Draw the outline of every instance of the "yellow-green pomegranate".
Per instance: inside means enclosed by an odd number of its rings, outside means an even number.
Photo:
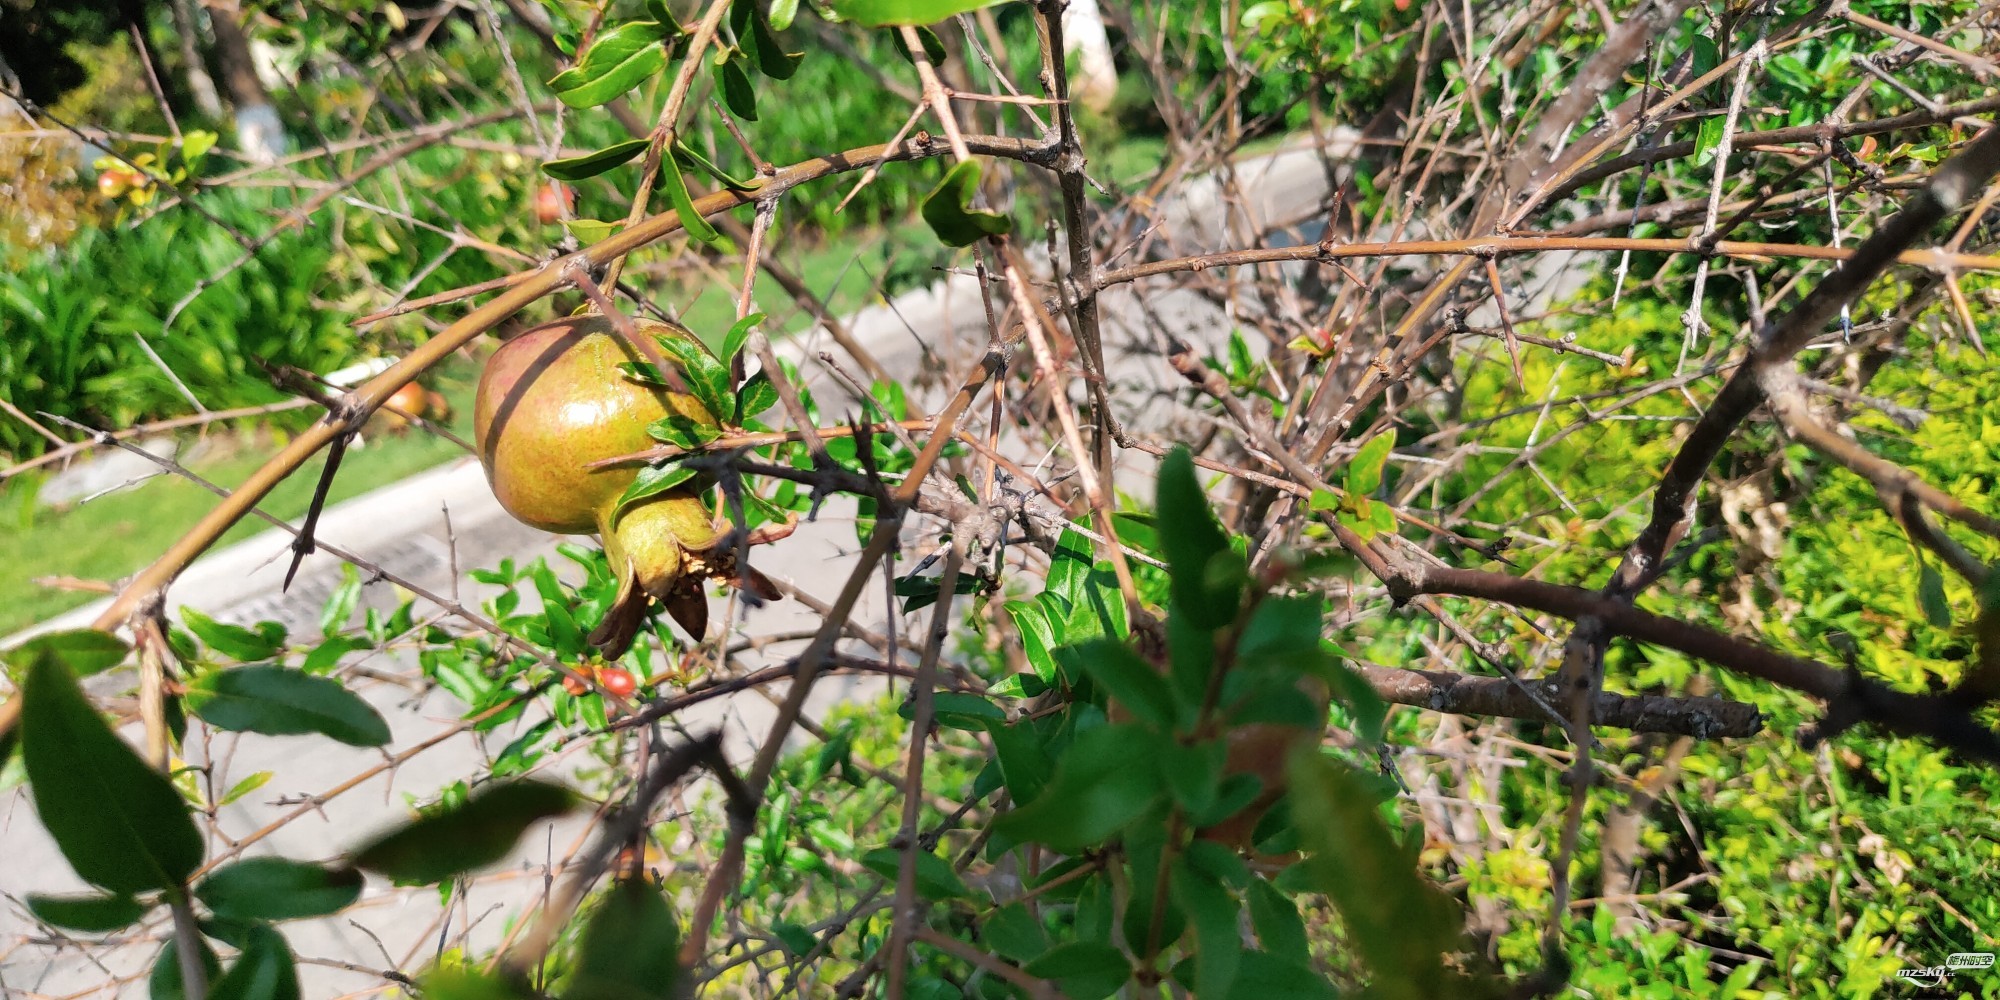
[[[518,520],[551,533],[598,533],[621,590],[589,641],[610,659],[627,650],[652,601],[659,601],[698,642],[706,631],[705,580],[735,576],[726,553],[714,552],[720,534],[702,499],[713,483],[701,476],[620,509],[619,500],[643,468],[635,462],[592,469],[593,463],[653,448],[647,425],[675,413],[712,428],[719,423],[696,398],[630,379],[617,366],[643,360],[602,315],[564,318],[528,331],[503,344],[485,363],[475,402],[475,438],[480,458],[498,501]],[[700,345],[686,330],[664,324],[639,323],[640,336],[678,339]]]

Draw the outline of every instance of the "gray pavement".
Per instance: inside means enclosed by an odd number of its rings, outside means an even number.
[[[300,810],[300,803],[339,788],[339,796],[285,824],[249,851],[309,860],[332,859],[482,765],[538,715],[480,737],[458,733],[346,789],[343,784],[383,763],[385,755],[313,739],[224,734],[188,755],[212,754],[218,789],[259,771],[272,772],[262,788],[218,812],[216,828],[234,841]],[[286,934],[298,955],[322,963],[301,966],[306,997],[331,997],[381,982],[380,968],[421,969],[445,943],[479,952],[499,945],[513,916],[542,892],[545,872],[573,850],[581,821],[569,820],[531,831],[511,857],[476,880],[446,908],[434,889],[396,889],[371,879],[361,904],[335,918],[286,924]],[[520,561],[551,553],[558,539],[519,525],[498,508],[476,462],[466,458],[328,509],[319,536],[419,585],[473,604],[492,593],[463,574],[509,556]],[[18,788],[0,796],[0,997],[63,996],[123,982],[91,995],[145,996],[143,976],[168,929],[156,920],[112,945],[80,947],[32,921],[19,903],[24,894],[84,890],[36,821],[29,798]],[[928,407],[949,392],[985,343],[985,312],[973,278],[959,275],[854,315],[848,325],[888,371],[906,378],[913,405]],[[1167,205],[1153,239],[1172,255],[1212,250],[1278,221],[1311,219],[1325,194],[1327,170],[1315,150],[1293,150],[1239,163],[1236,184],[1248,199],[1220,199],[1221,185],[1206,178],[1190,182],[1187,196]],[[341,579],[340,562],[322,553],[310,558],[289,593],[280,593],[290,536],[272,530],[204,557],[176,583],[169,605],[192,604],[227,622],[281,621],[298,636],[317,634],[320,607]],[[1112,377],[1136,401],[1155,397],[1179,378],[1157,357],[1148,312],[1181,336],[1218,347],[1231,322],[1224,305],[1189,292],[1151,293],[1143,303],[1123,288],[1104,296]],[[422,688],[413,656],[393,651],[356,654],[348,676],[393,725],[392,752],[405,750],[450,729],[464,708],[443,691]],[[848,504],[831,500],[819,518],[785,541],[754,553],[758,568],[830,601],[859,549]],[[693,733],[723,726],[732,758],[745,761],[775,711],[769,698],[752,692],[707,703],[677,722]],[[816,361],[819,351],[838,349],[817,329],[780,346],[808,375],[828,417],[841,413],[843,393]],[[734,620],[744,635],[775,634],[817,626],[818,619],[796,602],[779,602]],[[830,678],[816,687],[813,714],[839,702],[881,695],[880,684]],[[37,631],[86,626],[102,607],[94,604],[0,643],[7,646]],[[1149,460],[1119,468],[1120,488],[1151,496]],[[1133,427],[1165,432],[1166,409],[1155,402],[1123,414]],[[854,620],[879,629],[888,617],[878,588],[870,588]],[[394,584],[377,580],[364,587],[364,604],[388,609],[404,599]],[[585,771],[593,762],[579,750],[560,759],[557,773]]]

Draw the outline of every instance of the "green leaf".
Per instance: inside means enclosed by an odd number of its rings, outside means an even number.
[[[1316,513],[1340,508],[1340,498],[1328,490],[1322,489],[1316,489],[1311,492],[1309,503],[1309,510]]]
[[[1694,165],[1698,168],[1706,166],[1712,161],[1726,132],[1727,122],[1726,116],[1717,114],[1704,119],[1699,127],[1696,139]]]
[[[925,199],[921,208],[922,216],[942,242],[949,246],[965,247],[987,236],[1005,235],[1011,231],[1011,220],[1000,214],[970,209],[971,200],[977,194],[981,173],[980,161],[968,160],[954,165],[939,184]]]
[[[979,924],[979,941],[1002,956],[1017,962],[1027,961],[1048,951],[1048,935],[1040,921],[1022,903],[1013,903],[996,910]]]
[[[1192,745],[1170,743],[1165,746],[1159,760],[1163,780],[1178,805],[1191,815],[1204,815],[1215,808],[1220,794],[1224,766],[1227,758],[1227,743],[1219,738]]]
[[[21,695],[20,740],[31,793],[42,822],[74,870],[85,881],[114,893],[127,895],[180,886],[201,861],[204,843],[180,796],[166,776],[146,765],[109,727],[86,700],[73,674],[46,650],[30,665]]]
[[[1116,992],[1130,980],[1132,970],[1123,953],[1111,945],[1088,941],[1076,941],[1056,947],[1022,967],[1031,976],[1054,980],[1063,994],[1073,1000],[1101,1000]]]
[[[300,668],[310,674],[326,674],[337,666],[341,658],[350,653],[371,649],[375,643],[359,636],[335,636],[325,640],[308,653],[301,663]]]
[[[915,28],[925,57],[934,66],[942,66],[948,60],[948,53],[942,41],[933,29],[927,26],[919,26]],[[908,48],[900,32],[891,32],[889,37],[902,58],[913,65],[917,62],[917,58]]]
[[[244,859],[215,870],[197,885],[195,895],[216,915],[225,919],[274,921],[328,915],[347,907],[359,897],[363,880],[359,873],[350,869],[328,869],[316,865],[271,857]]]
[[[1000,769],[1005,785],[1014,801],[1024,805],[1035,800],[1046,785],[1053,769],[1053,763],[1032,724],[1025,721],[1007,723],[1001,720],[987,719],[984,724],[994,747],[995,759]]]
[[[1229,539],[1213,516],[1207,498],[1195,474],[1192,459],[1185,447],[1176,447],[1160,464],[1157,500],[1160,538],[1169,567],[1175,613],[1202,629],[1214,629],[1234,619],[1238,604],[1236,587],[1219,585],[1211,578],[1218,557],[1229,551]]]
[[[724,103],[728,110],[738,118],[749,121],[757,121],[756,92],[743,65],[744,57],[740,50],[728,49],[720,52],[711,61],[712,71]]]
[[[190,711],[220,729],[275,735],[318,733],[352,746],[381,746],[392,738],[388,724],[373,707],[332,678],[315,676],[300,670],[271,665],[252,665],[208,672],[191,684],[185,701]]]
[[[548,161],[542,164],[541,169],[547,175],[558,180],[576,182],[604,173],[633,159],[648,147],[649,139],[640,138],[620,142],[596,151],[578,156]]]
[[[421,981],[421,996],[426,1000],[533,1000],[546,996],[508,979],[505,973],[487,973],[459,968],[441,968],[429,973]]]
[[[1350,498],[1367,498],[1381,486],[1383,469],[1395,443],[1395,432],[1386,430],[1376,434],[1363,444],[1347,465],[1345,487]]]
[[[240,780],[230,787],[219,802],[217,806],[227,806],[260,788],[272,778],[273,772],[269,770],[260,770]]]
[[[763,179],[754,177],[749,180],[743,180],[732,176],[711,162],[697,150],[686,145],[684,141],[677,140],[673,148],[675,158],[686,166],[700,170],[724,186],[738,192],[746,192],[754,190],[762,185]]]
[[[984,732],[987,722],[1005,719],[1005,711],[985,697],[965,692],[939,691],[933,695],[934,719],[938,725],[971,732]],[[914,705],[906,700],[898,708],[898,715],[905,720],[914,719]]]
[[[1377,798],[1359,774],[1322,756],[1312,747],[1294,752],[1289,769],[1293,822],[1310,854],[1305,862],[1313,887],[1326,895],[1339,910],[1349,938],[1374,975],[1372,995],[1389,1000],[1412,1000],[1454,994],[1444,956],[1455,947],[1463,920],[1456,904],[1420,874],[1379,813]]]
[[[148,989],[151,1000],[185,1000],[185,985],[181,970],[177,942],[169,938],[155,960],[149,979]],[[205,971],[204,982],[214,985],[221,974],[221,964],[206,940],[197,937],[195,945]]]
[[[970,897],[971,891],[945,859],[927,851],[914,851],[915,880],[917,890],[925,899],[936,900]],[[868,851],[861,859],[862,865],[893,884],[899,879],[902,852],[892,847],[882,847]]]
[[[351,564],[342,564],[343,578],[342,583],[329,598],[322,611],[320,623],[322,636],[330,640],[345,629],[359,600],[362,585],[359,574]]]
[[[724,363],[732,362],[743,349],[750,332],[765,321],[767,315],[762,312],[752,312],[737,320],[731,327],[725,336],[718,360]]]
[[[618,98],[666,67],[667,52],[660,42],[670,34],[663,25],[654,21],[635,21],[624,24],[600,37],[583,56],[578,65],[552,78],[548,84],[564,103],[573,108],[594,107]]]
[[[1159,744],[1158,737],[1137,725],[1105,725],[1084,732],[1064,751],[1048,788],[1033,801],[995,819],[994,830],[1018,841],[1040,841],[1064,853],[1075,853],[1100,844],[1154,807],[1165,793],[1154,760]]]
[[[701,343],[690,337],[676,336],[655,338],[665,353],[680,363],[690,393],[701,402],[710,415],[719,419],[726,418],[731,411],[734,400],[731,388],[732,381],[729,367],[710,353]]]
[[[1936,568],[1927,563],[1922,566],[1918,591],[1919,603],[1926,618],[1933,627],[1947,630],[1952,624],[1951,608],[1945,593],[1943,577]]]
[[[695,469],[677,463],[664,466],[650,466],[642,470],[618,501],[618,505],[621,510],[628,508],[638,502],[665,492],[694,478],[698,474]]]
[[[1276,996],[1288,1000],[1336,1000],[1342,995],[1302,959],[1294,960],[1270,954],[1266,951],[1246,951],[1241,954],[1235,978],[1224,1000],[1270,1000]],[[1480,994],[1468,991],[1446,995],[1475,996]],[[1725,991],[1713,994],[1717,996],[1733,996]]]
[[[803,958],[816,950],[820,939],[809,927],[793,922],[779,921],[771,924],[770,931],[793,959]]]
[[[749,25],[753,42],[751,53],[760,71],[771,79],[788,80],[794,75],[803,58],[803,52],[790,52],[775,32],[789,26],[796,12],[796,0],[792,0],[782,24],[778,23],[778,4],[774,4],[769,18],[760,12],[755,12]],[[754,13],[755,0],[736,0],[740,4],[750,5]]]
[[[1053,683],[1058,675],[1052,653],[1056,642],[1048,617],[1037,604],[1016,600],[1003,604],[1003,609],[1010,617],[1020,636],[1024,655],[1043,681]]]
[[[798,7],[798,0],[772,0],[768,13],[768,21],[772,28],[779,30],[784,30],[790,27],[795,20]]]
[[[559,786],[529,780],[482,789],[457,806],[415,820],[369,843],[354,854],[354,866],[382,874],[398,881],[431,884],[502,859],[529,826],[540,820],[566,812],[575,804],[571,792]]]
[[[675,413],[649,424],[647,430],[649,435],[664,443],[691,450],[701,447],[720,436],[720,428],[714,424],[695,420],[683,414]]]
[[[1247,897],[1252,923],[1263,949],[1280,958],[1303,965],[1310,964],[1307,933],[1295,903],[1266,879],[1251,879]]]
[[[736,420],[740,422],[756,416],[768,410],[779,401],[779,394],[774,384],[767,374],[762,372],[745,382],[737,394]]]
[[[219,139],[218,133],[200,130],[190,130],[183,135],[180,151],[184,160],[194,161],[199,159],[212,149]]]
[[[28,909],[39,920],[61,928],[88,933],[105,933],[122,929],[135,923],[145,915],[149,907],[129,895],[51,896],[30,893],[26,899]]]
[[[685,31],[674,16],[666,0],[645,0],[644,7],[649,17],[662,25],[668,36],[681,34]],[[553,0],[540,0],[545,7],[555,7]]]
[[[698,212],[689,193],[677,156],[663,157],[659,181],[682,224],[692,238],[708,246],[733,252],[733,245]]]
[[[1098,639],[1074,648],[1073,656],[1084,672],[1136,718],[1158,729],[1171,730],[1176,720],[1175,701],[1164,677],[1129,648],[1114,640]]]
[[[107,632],[91,629],[83,629],[50,633],[38,636],[5,653],[5,658],[10,674],[18,679],[42,655],[49,655],[78,677],[89,676],[118,665],[125,657],[128,647],[123,641]]]
[[[831,6],[841,19],[867,27],[930,25],[958,15],[995,5],[1001,0],[832,0]]]
[[[609,221],[578,218],[563,221],[563,227],[585,245],[598,242],[621,230],[624,226],[624,220],[613,220]]]
[[[1174,897],[1194,928],[1196,953],[1193,995],[1200,997],[1225,996],[1236,974],[1238,960],[1243,949],[1238,927],[1239,903],[1224,887],[1184,863],[1175,863],[1170,870],[1170,884]]]
[[[182,606],[181,615],[187,627],[209,647],[240,662],[248,662],[267,659],[278,653],[282,646],[282,636],[276,641],[242,626],[219,622],[194,608]]]
[[[298,1000],[301,994],[294,958],[282,936],[268,925],[252,925],[248,930],[244,947],[234,963],[219,981],[212,984],[208,1000]]]
[[[564,992],[564,1000],[665,1000],[676,995],[682,972],[678,958],[681,929],[660,889],[640,879],[619,881],[602,897],[585,927],[569,991]]]

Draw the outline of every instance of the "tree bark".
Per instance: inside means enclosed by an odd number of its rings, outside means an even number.
[[[170,0],[169,5],[179,42],[179,49],[188,88],[198,111],[211,119],[220,119],[224,109],[215,83],[202,57],[199,44],[201,33],[189,0]]]
[[[284,152],[285,136],[277,111],[257,74],[248,38],[239,22],[241,11],[230,0],[204,0],[210,14],[217,61],[235,116],[237,148],[250,160],[264,163],[275,162]]]

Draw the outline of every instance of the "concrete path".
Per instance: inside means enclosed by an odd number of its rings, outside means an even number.
[[[328,963],[302,965],[306,997],[330,997],[381,982],[380,969],[421,970],[445,943],[477,952],[498,946],[510,917],[541,894],[544,872],[574,849],[580,820],[535,829],[510,857],[442,908],[436,890],[394,889],[371,879],[362,904],[337,918],[286,924],[286,936],[299,956]],[[476,463],[466,458],[328,509],[319,536],[424,587],[474,603],[492,594],[462,574],[510,556],[520,562],[551,554],[558,539],[523,527],[499,510]],[[17,789],[0,799],[0,997],[61,996],[145,972],[166,936],[164,923],[152,921],[116,945],[79,947],[33,922],[19,903],[25,894],[84,890],[36,820],[28,797]],[[475,772],[539,715],[479,738],[459,734],[363,781],[257,843],[250,852],[329,860],[406,815],[407,803],[427,801],[452,782]],[[848,325],[887,370],[905,378],[914,407],[942,399],[985,343],[985,313],[972,277],[955,277],[856,314]],[[341,580],[340,563],[323,554],[310,558],[289,593],[279,593],[290,537],[271,530],[210,555],[189,568],[172,592],[170,605],[192,604],[227,622],[280,621],[299,637],[317,635],[320,607]],[[384,762],[383,754],[312,739],[223,734],[211,745],[219,789],[260,770],[273,773],[263,788],[219,812],[218,827],[239,840]],[[1221,201],[1215,181],[1196,180],[1182,199],[1169,204],[1154,238],[1177,255],[1220,248],[1227,232],[1249,232],[1275,220],[1311,218],[1326,191],[1327,167],[1312,150],[1293,150],[1240,163],[1238,183],[1251,204]],[[1144,333],[1151,313],[1186,339],[1219,346],[1230,320],[1213,301],[1184,291],[1150,295],[1142,305],[1123,288],[1104,296],[1113,378],[1141,399],[1177,382]],[[836,501],[790,539],[755,553],[757,567],[830,601],[859,549],[849,505]],[[396,682],[420,676],[412,655],[364,652],[355,658],[372,680],[357,685],[393,725],[394,752],[450,729],[464,708],[444,692]],[[677,722],[693,733],[724,726],[733,758],[744,760],[768,727],[773,704],[755,692],[705,704]],[[780,346],[809,376],[825,413],[839,414],[844,394],[813,358],[834,345],[817,329]],[[819,620],[796,602],[780,602],[739,620],[745,635],[769,635],[814,627]],[[816,685],[814,715],[835,703],[879,695],[880,684],[835,680]],[[877,588],[870,588],[854,620],[880,630],[887,616]],[[1150,460],[1120,470],[1120,486],[1150,497]],[[392,584],[377,581],[364,588],[364,605],[388,609],[403,599]],[[87,626],[102,607],[93,604],[27,632]],[[1151,432],[1161,411],[1142,408],[1125,419]],[[118,990],[120,996],[145,996],[142,978]],[[564,758],[571,772],[592,766],[585,754]],[[115,696],[130,680],[112,678],[100,693]],[[793,644],[769,652],[777,659],[798,648]]]

